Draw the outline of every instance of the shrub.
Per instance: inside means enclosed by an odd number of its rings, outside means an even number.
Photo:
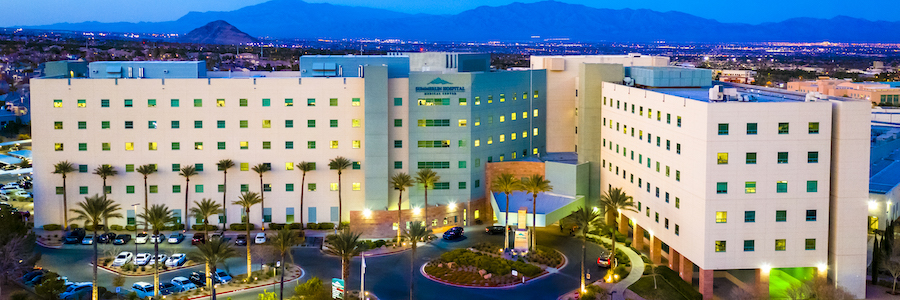
[[[476,225],[483,225],[483,221],[480,219],[476,219],[475,222]]]
[[[301,223],[291,223],[289,226],[290,229],[303,229]]]
[[[9,299],[12,300],[26,300],[30,299],[30,295],[28,292],[24,291],[18,291],[11,294]]]
[[[204,230],[204,225],[202,224],[196,224],[191,226],[193,230],[200,231]],[[219,229],[218,226],[214,225],[207,225],[206,228],[206,230],[210,231],[214,231]]]
[[[375,248],[379,248],[385,245],[386,243],[386,241],[384,240],[378,240],[374,242]]]
[[[323,230],[333,229],[335,228],[335,224],[330,222],[322,222],[324,223],[319,223],[318,226],[319,229],[325,229]]]
[[[338,229],[341,230],[345,228],[349,228],[350,226],[350,222],[340,222],[339,225]]]
[[[246,228],[245,224],[241,223],[237,223],[233,224],[230,224],[229,226],[231,230],[238,231],[244,231],[247,229]],[[254,230],[256,225],[251,223],[249,227],[250,227],[250,230]]]
[[[129,231],[133,231],[136,230],[136,226],[134,225],[127,225],[126,227],[125,225],[125,230]]]
[[[51,231],[61,230],[62,226],[58,224],[45,224],[43,227],[44,230]]]
[[[120,225],[110,225],[110,229],[116,231],[122,230],[122,226]]]
[[[483,269],[490,273],[497,275],[502,275],[509,274],[514,269],[525,276],[532,277],[537,275],[542,272],[541,268],[527,263],[520,259],[519,261],[512,261],[504,259],[473,252],[466,249],[457,249],[441,254],[441,260],[449,262],[455,262],[461,265],[473,266],[479,269]]]
[[[314,230],[319,229],[318,224],[316,223],[307,223],[306,228],[309,229]]]
[[[86,227],[85,225],[85,230],[88,231],[92,231],[94,230],[94,226],[92,225],[87,225]],[[99,224],[96,229],[98,231],[103,231],[105,227],[101,224]]]
[[[284,228],[285,224],[279,223],[270,223],[269,225],[269,229],[278,230],[280,230]]]

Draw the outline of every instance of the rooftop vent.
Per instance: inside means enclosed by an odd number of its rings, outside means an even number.
[[[828,100],[828,96],[820,93],[818,92],[808,92],[805,98],[805,102],[810,102],[823,101]]]
[[[709,89],[709,100],[712,101],[723,101],[724,99],[724,90],[722,86],[720,85],[714,85],[713,87]]]

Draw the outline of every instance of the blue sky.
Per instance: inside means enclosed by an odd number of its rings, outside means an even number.
[[[874,20],[900,21],[900,16],[897,12],[896,0],[866,0],[861,5],[849,6],[846,1],[830,0],[761,0],[745,1],[723,0],[692,0],[688,1],[654,0],[631,1],[563,0],[562,2],[582,4],[593,7],[619,9],[625,8],[638,9],[644,8],[660,11],[679,11],[724,22],[736,22],[756,24],[766,22],[775,22],[794,17],[809,17],[830,18],[840,14]],[[191,11],[228,11],[263,2],[268,0],[21,0],[10,0],[3,4],[5,13],[0,20],[0,27],[23,25],[40,25],[64,22],[78,22],[89,21],[112,22],[167,21],[176,19]],[[328,0],[306,0],[310,2],[325,2],[344,5],[375,7],[410,13],[453,14],[483,5],[496,6],[516,2],[534,2],[538,0]]]

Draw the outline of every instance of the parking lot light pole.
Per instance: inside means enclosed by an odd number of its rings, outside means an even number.
[[[138,244],[136,239],[137,237],[137,214],[138,210],[140,207],[140,203],[136,203],[138,204],[133,204],[135,214],[134,221],[134,230],[135,234],[134,238],[135,250],[134,255],[136,256],[138,253]]]

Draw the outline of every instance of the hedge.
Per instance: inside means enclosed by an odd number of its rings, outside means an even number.
[[[340,222],[340,224],[338,228],[340,230],[347,228],[351,227],[350,226],[350,222]]]
[[[270,223],[269,225],[269,229],[278,230],[280,230],[284,228],[285,224],[279,223]]]
[[[136,230],[136,226],[134,225],[129,225],[125,226],[125,228],[127,231],[132,231]]]
[[[323,223],[318,223],[318,229],[326,230],[329,229],[333,229],[335,228],[335,224],[330,222],[325,222]]]
[[[175,224],[170,226],[166,226],[162,229],[165,230],[169,231],[172,230],[184,230],[184,224],[178,223],[180,224]]]
[[[120,225],[110,225],[110,229],[115,231],[120,230],[122,230],[122,226]]]
[[[245,224],[230,224],[229,226],[230,230],[241,231],[246,230]],[[250,223],[250,230],[254,230],[255,228],[255,224]]]
[[[490,273],[497,275],[505,275],[510,273],[514,269],[528,277],[532,277],[541,273],[542,269],[534,265],[526,263],[522,260],[514,261],[473,252],[466,249],[457,249],[441,254],[441,260],[448,262],[454,262],[461,265],[472,266],[485,270]]]
[[[657,267],[657,272],[678,291],[687,298],[693,300],[703,300],[703,295],[695,289],[694,289],[692,285],[681,279],[678,273],[663,265]]]
[[[70,224],[69,227],[71,229],[75,229],[79,228],[79,225],[77,224]]]
[[[301,223],[293,223],[289,225],[290,230],[291,229],[303,229],[303,227]]]
[[[202,224],[196,224],[191,226],[193,230],[200,231],[204,230],[204,225]],[[214,225],[207,225],[206,228],[206,230],[210,231],[214,231],[219,229],[218,226]]]
[[[306,228],[309,229],[314,230],[318,229],[318,224],[316,223],[307,223]]]
[[[62,228],[62,226],[58,224],[45,224],[43,227],[44,230],[51,231],[61,230]]]

